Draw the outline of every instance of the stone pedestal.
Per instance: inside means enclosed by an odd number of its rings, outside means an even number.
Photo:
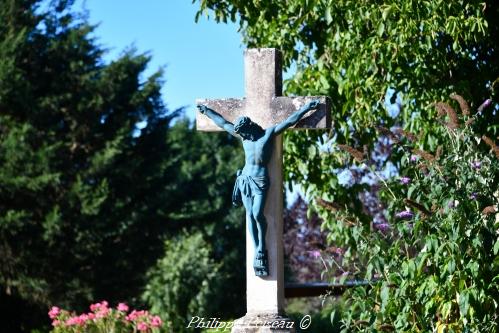
[[[295,333],[295,323],[290,319],[280,315],[276,314],[247,314],[247,315],[235,321],[231,333]]]

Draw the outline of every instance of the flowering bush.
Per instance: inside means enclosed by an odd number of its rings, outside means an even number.
[[[345,293],[345,310],[342,314],[343,332],[374,332],[385,331],[410,332],[499,332],[499,217],[498,213],[499,193],[499,147],[491,137],[478,132],[487,128],[493,133],[492,127],[480,122],[480,114],[491,104],[489,99],[472,115],[465,100],[455,94],[452,98],[458,102],[462,112],[458,114],[449,103],[436,103],[439,118],[434,122],[441,125],[443,135],[434,149],[423,150],[423,146],[435,146],[417,135],[399,129],[377,128],[393,145],[392,157],[401,173],[388,179],[380,177],[377,186],[377,206],[382,214],[378,221],[366,223],[348,207],[333,210],[319,203],[320,216],[325,219],[324,227],[332,232],[327,236],[333,243],[345,247],[344,264],[356,268],[350,272],[353,278],[374,281],[368,287],[359,286]],[[377,172],[360,151],[356,159],[360,169]]]
[[[129,307],[124,303],[119,303],[116,308],[110,308],[105,300],[101,302],[90,305],[90,312],[80,314],[70,313],[69,311],[53,306],[48,313],[49,317],[52,319],[53,333],[111,333],[139,332],[150,333],[159,333],[160,329],[163,324],[161,318],[155,315],[151,315],[148,311],[140,310],[142,311],[133,310],[129,312]]]

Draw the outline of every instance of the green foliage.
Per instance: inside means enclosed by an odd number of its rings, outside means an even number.
[[[287,316],[295,322],[295,328],[298,333],[333,333],[340,332],[341,326],[340,317],[341,319],[342,305],[338,299],[331,298],[328,302],[326,299],[310,298],[305,299],[301,298],[287,300],[286,312]],[[310,326],[305,329],[300,327],[300,323],[306,315],[310,315]],[[320,311],[316,310],[320,307]]]
[[[392,178],[380,189],[379,195],[386,210],[385,214],[391,223],[378,231],[371,224],[363,222],[352,210],[347,209],[334,212],[322,208],[322,215],[325,219],[325,227],[331,230],[330,241],[348,248],[344,263],[353,265],[352,277],[357,279],[378,280],[367,287],[359,287],[349,291],[344,295],[346,303],[343,319],[345,325],[344,332],[360,331],[463,332],[498,332],[499,308],[497,301],[499,294],[499,216],[497,209],[499,202],[499,149],[492,140],[482,136],[471,126],[462,123],[470,119],[480,122],[480,115],[476,114],[471,118],[465,115],[460,119],[456,118],[461,124],[456,130],[447,122],[445,141],[435,153],[418,150],[420,143],[401,138],[393,150],[401,155],[401,167],[406,184],[401,184],[400,179]],[[416,154],[422,157],[415,163],[410,154]]]
[[[497,331],[497,250],[497,224],[493,216],[481,214],[484,206],[497,205],[497,159],[486,155],[483,142],[477,144],[475,134],[497,137],[497,104],[493,104],[495,111],[482,112],[473,125],[473,129],[448,130],[435,120],[434,101],[447,99],[451,92],[460,92],[475,110],[488,97],[497,98],[499,71],[499,23],[499,5],[497,1],[413,1],[295,0],[283,1],[199,0],[201,14],[213,15],[218,22],[230,20],[239,22],[247,47],[275,47],[282,50],[286,68],[296,68],[296,73],[286,84],[286,93],[292,95],[329,95],[332,99],[333,130],[329,133],[291,133],[286,136],[285,168],[288,181],[302,184],[309,199],[322,199],[323,205],[316,205],[334,246],[345,247],[343,263],[356,279],[376,278],[381,281],[368,288],[356,288],[346,295],[351,302],[343,316],[347,332],[354,331]],[[387,155],[381,142],[394,138],[376,130],[375,125],[410,130],[418,140],[412,143],[401,139],[406,149],[396,149],[387,160],[374,161],[372,155]],[[359,178],[368,173],[374,177],[374,186],[361,181],[343,187],[338,172],[352,166],[351,157],[338,151],[340,142],[342,150],[350,150],[367,165],[357,165],[354,171]],[[375,231],[373,217],[361,198],[369,193],[380,199],[378,210],[386,210],[383,217],[393,223],[389,235]],[[417,169],[409,162],[408,147],[436,151],[438,146],[443,146],[443,153],[437,161],[427,166],[427,171]],[[394,220],[395,212],[402,209],[407,202],[414,202],[431,214],[424,218],[419,212],[412,222],[412,228],[402,221]],[[410,187],[386,183],[381,173],[391,162],[401,175],[410,175],[414,180]],[[470,162],[481,159],[483,166],[478,173],[471,169]],[[390,117],[388,104],[397,107],[398,116]],[[449,200],[460,201],[456,208],[448,209]],[[469,199],[473,192],[477,192],[477,200]]]
[[[217,315],[216,311],[219,307],[218,303],[222,302],[223,286],[223,281],[219,276],[221,263],[213,261],[211,247],[203,238],[201,233],[188,234],[179,234],[175,239],[165,241],[165,254],[148,273],[148,283],[143,297],[151,307],[152,312],[161,313],[170,330],[177,332],[191,331],[185,328],[191,317],[196,316],[202,316]]]
[[[0,0],[0,254],[0,303],[7,314],[6,325],[8,331],[26,331],[46,318],[46,309],[52,305],[81,310],[93,299],[107,299],[113,302],[126,300],[133,305],[140,305],[140,295],[146,282],[146,272],[162,254],[164,240],[184,229],[201,228],[213,244],[213,260],[233,260],[245,244],[215,238],[240,229],[241,218],[233,214],[223,221],[229,207],[233,179],[225,175],[235,174],[235,166],[240,155],[236,140],[226,135],[201,135],[176,113],[168,111],[161,99],[161,71],[145,78],[143,74],[150,57],[128,49],[116,60],[106,63],[102,59],[103,51],[95,40],[92,26],[71,9],[71,1],[24,1]],[[232,283],[224,308],[238,308],[232,303],[243,291],[241,283]],[[136,125],[143,121],[146,127],[139,130]]]
[[[51,300],[61,304],[65,301],[78,298],[83,302],[89,299],[99,285],[116,296],[123,297],[127,294],[111,287],[114,281],[98,282],[107,273],[102,262],[111,262],[132,280],[139,278],[125,262],[133,263],[133,258],[110,258],[127,240],[140,219],[124,218],[127,212],[137,208],[132,200],[136,193],[122,190],[131,175],[140,176],[145,172],[128,157],[151,154],[142,147],[155,136],[165,135],[169,120],[159,97],[160,84],[158,75],[140,83],[139,76],[148,62],[148,57],[130,51],[120,59],[108,65],[101,65],[101,51],[90,37],[93,28],[66,11],[66,2],[54,3],[50,11],[36,14],[38,1],[2,1],[0,13],[0,41],[3,50],[0,95],[0,232],[2,257],[0,267],[0,284],[9,293],[36,303],[49,305]],[[135,123],[144,119],[152,122],[147,132],[139,138],[132,137]],[[150,160],[149,168],[158,168],[159,160]],[[144,227],[145,231],[158,228],[152,223]],[[164,147],[164,142],[157,142],[156,148]],[[149,176],[158,180],[158,172]],[[140,270],[142,260],[134,268]]]
[[[306,189],[327,200],[334,200],[342,205],[355,205],[362,214],[361,204],[357,200],[357,194],[363,190],[357,187],[346,189],[339,186],[335,172],[347,163],[336,154],[319,154],[320,149],[310,148],[319,142],[351,143],[356,147],[365,147],[372,152],[378,136],[372,125],[383,124],[387,127],[400,123],[415,133],[423,133],[425,146],[435,148],[443,132],[432,120],[435,112],[431,106],[434,101],[443,99],[456,90],[476,107],[486,98],[497,91],[499,74],[499,50],[496,46],[499,39],[499,6],[497,1],[485,1],[463,0],[448,2],[441,0],[416,1],[412,0],[394,1],[316,0],[263,1],[216,0],[199,0],[200,8],[198,15],[213,15],[218,22],[238,21],[247,47],[275,47],[282,50],[286,67],[296,71],[295,75],[285,83],[285,92],[289,95],[327,95],[331,97],[333,129],[330,133],[306,132],[285,134],[286,153],[284,157],[285,175],[288,181],[304,185]],[[400,115],[392,119],[384,106],[388,89],[394,90],[399,101]],[[484,122],[482,131],[492,136],[497,135],[497,121]]]
[[[353,129],[358,131],[378,120],[387,118],[382,102],[388,87],[404,94],[404,101],[415,101],[412,105],[408,104],[403,112],[405,121],[418,132],[429,115],[421,114],[409,123],[412,114],[415,110],[428,112],[430,103],[458,89],[467,98],[473,96],[475,101],[484,100],[484,94],[476,91],[475,87],[485,88],[485,84],[493,82],[497,77],[499,63],[495,46],[498,35],[497,15],[498,7],[494,1],[453,1],[449,3],[440,0],[424,1],[407,0],[403,1],[307,0],[275,1],[200,0],[200,13],[213,13],[217,21],[238,20],[248,47],[277,47],[284,52],[285,65],[296,64],[298,73],[287,83],[287,94],[324,94],[332,97],[333,109],[333,119],[340,135],[348,138],[351,130],[346,123],[346,117],[351,120]]]

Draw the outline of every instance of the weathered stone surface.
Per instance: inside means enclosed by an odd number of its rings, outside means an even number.
[[[268,48],[247,49],[244,54],[245,66],[245,88],[246,98],[206,99],[197,99],[195,104],[204,104],[216,111],[229,121],[233,122],[240,116],[248,116],[265,129],[283,121],[302,106],[314,99],[319,99],[321,104],[318,109],[310,111],[293,129],[316,128],[329,128],[331,124],[329,99],[324,96],[292,97],[280,97],[282,93],[282,80],[281,57],[279,50]],[[212,121],[203,114],[197,113],[196,118],[197,129],[203,131],[222,131]]]
[[[282,74],[281,55],[279,50],[268,48],[247,49],[244,54],[245,72],[245,91],[247,102],[247,111],[264,111],[269,109],[270,103],[273,97],[282,96]],[[269,125],[263,123],[259,125]]]
[[[231,333],[295,333],[295,323],[287,317],[277,314],[258,314],[249,314],[235,321]]]
[[[275,49],[249,49],[244,53],[245,65],[245,88],[246,98],[237,99],[197,100],[196,104],[204,104],[217,112],[227,120],[233,122],[240,116],[247,116],[264,128],[273,126],[283,121],[304,105],[314,99],[320,99],[320,104],[318,108],[309,112],[294,128],[330,128],[330,105],[328,97],[279,97],[282,93],[282,80],[281,57],[280,52]],[[274,138],[274,146],[271,159],[267,167],[270,181],[264,213],[267,224],[267,230],[266,241],[268,254],[269,276],[263,277],[255,276],[253,265],[254,249],[248,227],[248,220],[246,225],[247,307],[247,315],[236,322],[247,320],[253,316],[275,316],[272,314],[283,314],[284,300],[284,276],[282,228],[283,199],[282,182],[282,136]],[[214,123],[203,114],[197,113],[196,117],[197,129],[204,131],[221,131]],[[294,332],[294,330],[275,330],[265,326],[255,326],[234,328],[232,332]]]
[[[318,129],[331,127],[330,106],[330,99],[324,96],[312,96],[308,97],[274,97],[269,100],[269,104],[263,109],[252,110],[248,109],[246,98],[238,99],[232,98],[211,100],[205,99],[200,99],[196,100],[196,104],[204,104],[221,114],[229,121],[233,122],[240,116],[248,116],[254,121],[264,128],[275,125],[283,121],[304,105],[315,99],[319,100],[320,104],[318,108],[309,112],[294,126],[289,129],[306,129],[313,128]],[[207,117],[200,113],[196,113],[196,125],[198,130],[203,131],[223,131]]]
[[[315,110],[310,111],[294,126],[289,129],[302,129],[313,128],[317,129],[324,128],[331,128],[331,123],[330,111],[330,99],[324,96],[309,96],[305,97],[277,97],[271,100],[271,108],[272,112],[269,114],[267,122],[273,125],[277,124],[285,120],[293,113],[309,102],[315,99],[320,101],[319,107]]]
[[[233,122],[240,116],[244,114],[245,106],[245,99],[243,98],[239,99],[235,98],[227,98],[225,99],[196,99],[196,105],[203,104],[216,111],[224,117],[227,121]],[[206,116],[200,112],[196,112],[196,124],[197,130],[204,131],[224,131],[217,126]]]

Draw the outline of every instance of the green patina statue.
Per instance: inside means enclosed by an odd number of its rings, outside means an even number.
[[[267,191],[270,183],[267,168],[272,152],[272,143],[274,136],[281,134],[284,130],[294,125],[309,111],[318,107],[320,101],[314,100],[301,108],[284,121],[276,125],[266,129],[251,121],[249,117],[239,117],[234,124],[223,118],[220,114],[204,105],[198,105],[199,111],[207,116],[218,126],[234,136],[239,136],[242,140],[245,156],[245,165],[242,170],[238,170],[232,200],[235,205],[242,203],[245,208],[250,233],[254,244],[255,252],[253,265],[256,276],[269,276],[268,261],[265,238],[267,226],[264,211]]]

